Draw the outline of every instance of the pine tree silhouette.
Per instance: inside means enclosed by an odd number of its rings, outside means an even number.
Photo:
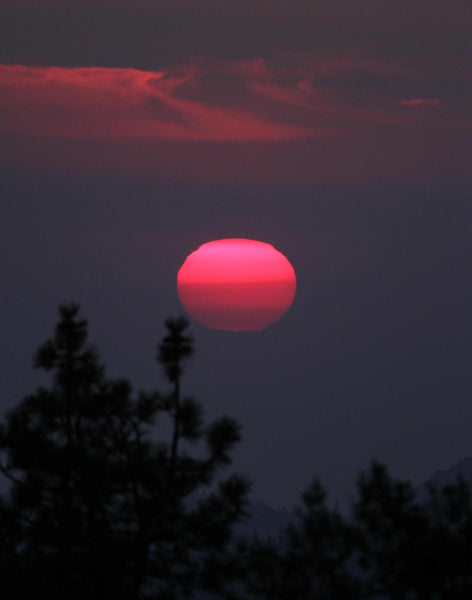
[[[53,336],[38,349],[34,365],[52,373],[52,387],[39,389],[7,414],[0,430],[1,471],[10,481],[10,490],[0,504],[0,519],[4,534],[0,549],[2,590],[11,589],[17,594],[34,593],[52,599],[98,598],[102,599],[180,598],[201,589],[221,590],[227,584],[219,572],[227,563],[235,524],[244,514],[250,484],[238,475],[221,476],[222,468],[231,463],[231,450],[240,439],[240,425],[226,417],[205,426],[201,404],[180,394],[184,362],[194,353],[193,339],[187,333],[188,324],[184,319],[166,320],[167,333],[157,351],[159,361],[172,388],[170,395],[156,392],[135,394],[128,380],[109,380],[96,352],[88,343],[87,322],[78,318],[78,305],[60,306],[60,318]],[[167,414],[173,423],[171,441],[158,438],[158,416]]]

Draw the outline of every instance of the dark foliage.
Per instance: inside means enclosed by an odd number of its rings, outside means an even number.
[[[303,496],[303,505],[297,512],[297,521],[286,530],[281,542],[254,540],[241,546],[241,560],[245,594],[254,599],[367,600],[464,600],[472,598],[472,505],[469,485],[462,481],[440,488],[431,488],[427,500],[419,502],[410,483],[393,479],[384,466],[374,463],[369,470],[359,476],[357,494],[348,516],[343,517],[338,511],[327,509],[324,492],[316,480]]]
[[[348,600],[359,597],[360,583],[353,574],[350,566],[354,553],[354,537],[352,529],[339,513],[327,508],[325,502],[326,493],[317,480],[302,496],[303,506],[296,511],[297,522],[288,526],[283,537],[278,543],[256,540],[242,549],[242,554],[246,553],[248,560],[245,577],[247,590],[252,597],[270,599],[296,598],[300,600]]]
[[[194,344],[184,319],[166,321],[166,334],[158,347],[157,358],[171,387],[168,393],[135,393],[127,380],[109,380],[95,350],[87,344],[87,323],[78,318],[78,306],[63,306],[54,336],[38,349],[34,365],[52,373],[52,384],[26,398],[8,414],[0,427],[0,470],[11,486],[0,502],[0,578],[2,597],[45,597],[51,600],[95,598],[123,600],[203,598],[222,598],[229,600],[469,600],[472,596],[472,500],[469,486],[463,481],[430,490],[426,499],[418,500],[410,483],[393,479],[384,467],[375,463],[359,477],[356,497],[347,516],[327,507],[325,491],[316,480],[303,495],[295,520],[277,539],[235,539],[234,526],[246,513],[249,484],[239,475],[222,476],[222,470],[231,463],[231,451],[241,438],[239,425],[227,416],[205,425],[201,404],[181,394],[181,380],[187,360],[193,355]],[[171,421],[169,440],[158,436],[160,420]]]
[[[365,598],[376,598],[426,600],[456,600],[472,598],[472,507],[469,486],[463,481],[459,480],[454,484],[439,489],[431,488],[427,499],[421,503],[417,502],[412,487],[408,482],[396,481],[389,476],[384,466],[374,463],[369,472],[360,475],[358,487],[358,497],[354,504],[354,521],[357,537],[356,544],[359,563],[364,572],[365,588]]]
[[[228,417],[205,426],[201,404],[190,398],[181,398],[180,385],[184,364],[193,352],[193,339],[186,334],[187,322],[183,319],[166,321],[167,333],[158,349],[158,358],[172,387],[170,394],[134,394],[128,381],[108,379],[95,351],[87,343],[87,323],[78,318],[78,306],[62,306],[55,335],[38,349],[34,365],[53,373],[53,384],[26,398],[7,415],[0,431],[1,469],[10,482],[10,491],[0,505],[1,544],[0,549],[2,592],[13,589],[16,597],[31,594],[52,599],[98,598],[103,599],[182,598],[201,588],[220,591],[226,581],[216,572],[227,558],[234,524],[243,516],[249,485],[244,478],[234,475],[220,479],[221,467],[230,463],[231,450],[240,438],[240,427]],[[156,435],[158,416],[169,416],[173,425],[170,441],[159,440]],[[200,445],[193,454],[187,448]]]

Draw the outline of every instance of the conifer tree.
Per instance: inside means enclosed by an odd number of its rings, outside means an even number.
[[[246,588],[252,597],[268,600],[283,600],[287,598],[295,598],[299,600],[353,600],[360,599],[360,581],[350,568],[355,549],[353,537],[350,526],[338,511],[329,509],[326,505],[326,494],[318,480],[314,480],[310,487],[302,494],[302,504],[295,512],[296,520],[287,527],[278,540],[271,539],[261,540],[257,538],[243,548],[241,556],[247,555],[247,563],[244,574]]]
[[[411,483],[391,477],[385,466],[373,462],[368,470],[359,475],[357,490],[350,512],[345,515],[327,508],[323,488],[316,480],[302,496],[302,505],[296,512],[296,518],[278,541],[256,539],[241,546],[241,571],[245,592],[254,600],[284,600],[288,598],[320,600],[469,600],[472,596],[472,499],[470,485],[462,480],[437,488],[431,487],[426,498],[419,500]]]
[[[383,598],[387,600],[407,599],[422,600],[465,600],[472,597],[472,508],[470,488],[464,481],[459,480],[455,483],[438,488],[431,487],[427,498],[418,502],[411,482],[392,479],[385,467],[374,462],[368,471],[360,474],[358,484],[358,494],[353,506],[353,524],[356,531],[356,553],[364,578],[364,598],[372,599]]]
[[[53,336],[38,349],[34,365],[53,374],[52,386],[39,389],[8,413],[0,430],[0,469],[11,485],[0,505],[0,522],[9,524],[0,550],[5,586],[10,585],[19,593],[47,594],[48,599],[101,598],[127,599],[192,597],[197,589],[221,589],[225,581],[219,574],[232,540],[234,524],[243,516],[249,487],[247,480],[237,475],[221,477],[221,468],[231,463],[230,452],[240,438],[240,427],[227,416],[205,426],[201,404],[180,394],[183,366],[195,349],[184,319],[166,321],[167,334],[158,348],[158,359],[172,388],[170,393],[134,393],[128,380],[109,380],[95,350],[88,343],[87,322],[78,318],[78,305],[60,306],[60,319]],[[159,436],[159,423],[166,414],[172,423],[170,440]]]

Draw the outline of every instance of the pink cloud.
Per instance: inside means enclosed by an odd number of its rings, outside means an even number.
[[[439,107],[443,106],[443,101],[438,98],[413,98],[397,101],[397,104],[401,105],[415,108],[428,107]]]
[[[411,107],[440,107],[445,103],[438,98],[416,97],[395,102],[389,94],[390,80],[406,78],[421,85],[421,78],[431,75],[411,67],[362,58],[351,53],[345,56],[330,58],[291,54],[264,59],[233,61],[196,57],[159,71],[147,71],[130,68],[79,67],[72,68],[0,65],[0,134],[30,135],[70,139],[119,140],[158,140],[232,142],[285,141],[353,134],[366,124],[407,125],[421,126],[423,120],[408,112],[395,110],[394,104]],[[456,127],[470,128],[469,117],[452,114]],[[448,114],[448,123],[435,120],[433,127],[449,127],[453,121]],[[373,78],[381,82],[388,79],[389,86],[369,85]],[[425,111],[424,127],[432,124]],[[438,77],[452,76],[438,73]]]
[[[468,95],[470,73],[466,70],[435,70],[365,58],[352,52],[345,56],[327,58],[293,53],[251,60],[214,60],[198,56],[159,70],[89,67],[72,68],[0,65],[0,156],[1,164],[39,169],[101,173],[127,173],[138,177],[268,181],[356,180],[392,176],[393,171],[402,177],[470,172],[470,136],[472,117]],[[443,92],[442,98],[425,96],[433,80]]]
[[[0,69],[0,108],[3,114],[0,133],[21,134],[80,139],[160,139],[183,140],[232,141],[296,139],[320,134],[314,124],[302,125],[268,110],[257,110],[241,97],[227,100],[212,97],[205,88],[201,70],[189,65],[184,68],[156,72],[133,69],[36,67],[2,65]]]

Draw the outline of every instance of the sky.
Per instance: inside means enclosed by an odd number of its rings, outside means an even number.
[[[129,377],[137,389],[164,389],[166,384],[154,356],[163,333],[165,318],[184,314],[177,294],[176,276],[187,255],[205,242],[226,237],[249,238],[271,243],[289,259],[297,275],[297,295],[287,315],[261,332],[236,333],[211,330],[191,320],[197,352],[184,377],[184,391],[202,401],[209,419],[226,414],[242,423],[243,439],[235,454],[234,468],[253,479],[255,496],[276,506],[292,506],[314,477],[319,477],[333,498],[342,502],[353,492],[356,475],[374,459],[387,463],[393,475],[418,482],[471,454],[470,423],[472,419],[472,171],[472,6],[468,0],[355,1],[261,0],[92,0],[3,0],[0,9],[0,271],[3,280],[0,301],[0,411],[8,410],[47,379],[31,368],[34,351],[53,331],[60,302],[78,302],[110,376]]]

